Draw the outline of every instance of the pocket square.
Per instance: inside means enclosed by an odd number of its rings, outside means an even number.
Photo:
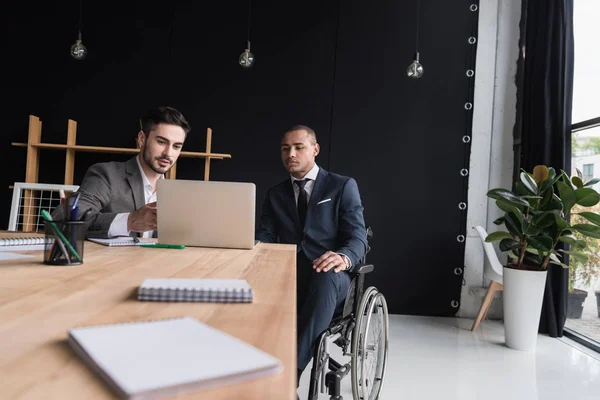
[[[324,200],[323,200],[317,203],[317,205],[319,205],[323,203],[325,203],[331,201],[331,198],[329,198]]]

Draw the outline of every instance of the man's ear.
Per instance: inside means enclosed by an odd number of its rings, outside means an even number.
[[[314,156],[316,157],[320,152],[320,147],[318,143],[316,143],[315,146]]]
[[[137,136],[137,148],[140,149],[144,146],[145,142],[146,136],[144,132],[140,130]]]

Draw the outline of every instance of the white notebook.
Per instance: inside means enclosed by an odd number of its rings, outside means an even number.
[[[52,244],[52,239],[50,238],[47,239],[43,236],[39,236],[37,237],[20,237],[4,238],[0,238],[0,252],[9,251],[23,251],[40,250],[44,250],[46,243]]]
[[[136,242],[133,237],[117,237],[113,238],[104,239],[100,238],[88,238],[88,240],[97,243],[110,247],[115,246],[138,246],[142,244],[156,244],[153,242],[148,240],[140,239]]]
[[[122,399],[147,399],[175,395],[181,393],[240,382],[278,373],[282,370],[281,362],[276,358],[240,340],[190,317],[146,322],[129,323],[70,329],[68,343],[88,366],[102,377]]]
[[[196,302],[220,302],[247,303],[253,301],[253,291],[247,281],[242,279],[197,279],[165,278],[159,279],[153,278],[149,278],[144,280],[142,284],[138,289],[138,300],[149,301],[173,301]]]

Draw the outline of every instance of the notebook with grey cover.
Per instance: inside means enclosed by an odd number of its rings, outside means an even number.
[[[146,278],[138,289],[138,300],[149,301],[204,302],[248,303],[253,301],[253,291],[247,281],[242,279],[214,279],[180,278]]]
[[[69,331],[68,343],[79,357],[95,372],[123,399],[150,399],[236,383],[275,374],[282,370],[281,362],[276,358],[240,340],[190,317],[164,320],[126,323],[98,326],[74,328]]]

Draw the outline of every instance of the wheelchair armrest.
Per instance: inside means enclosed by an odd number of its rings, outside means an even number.
[[[372,272],[374,269],[374,265],[370,264],[359,264],[355,266],[354,266],[350,269],[350,273],[355,274],[366,274]]]

